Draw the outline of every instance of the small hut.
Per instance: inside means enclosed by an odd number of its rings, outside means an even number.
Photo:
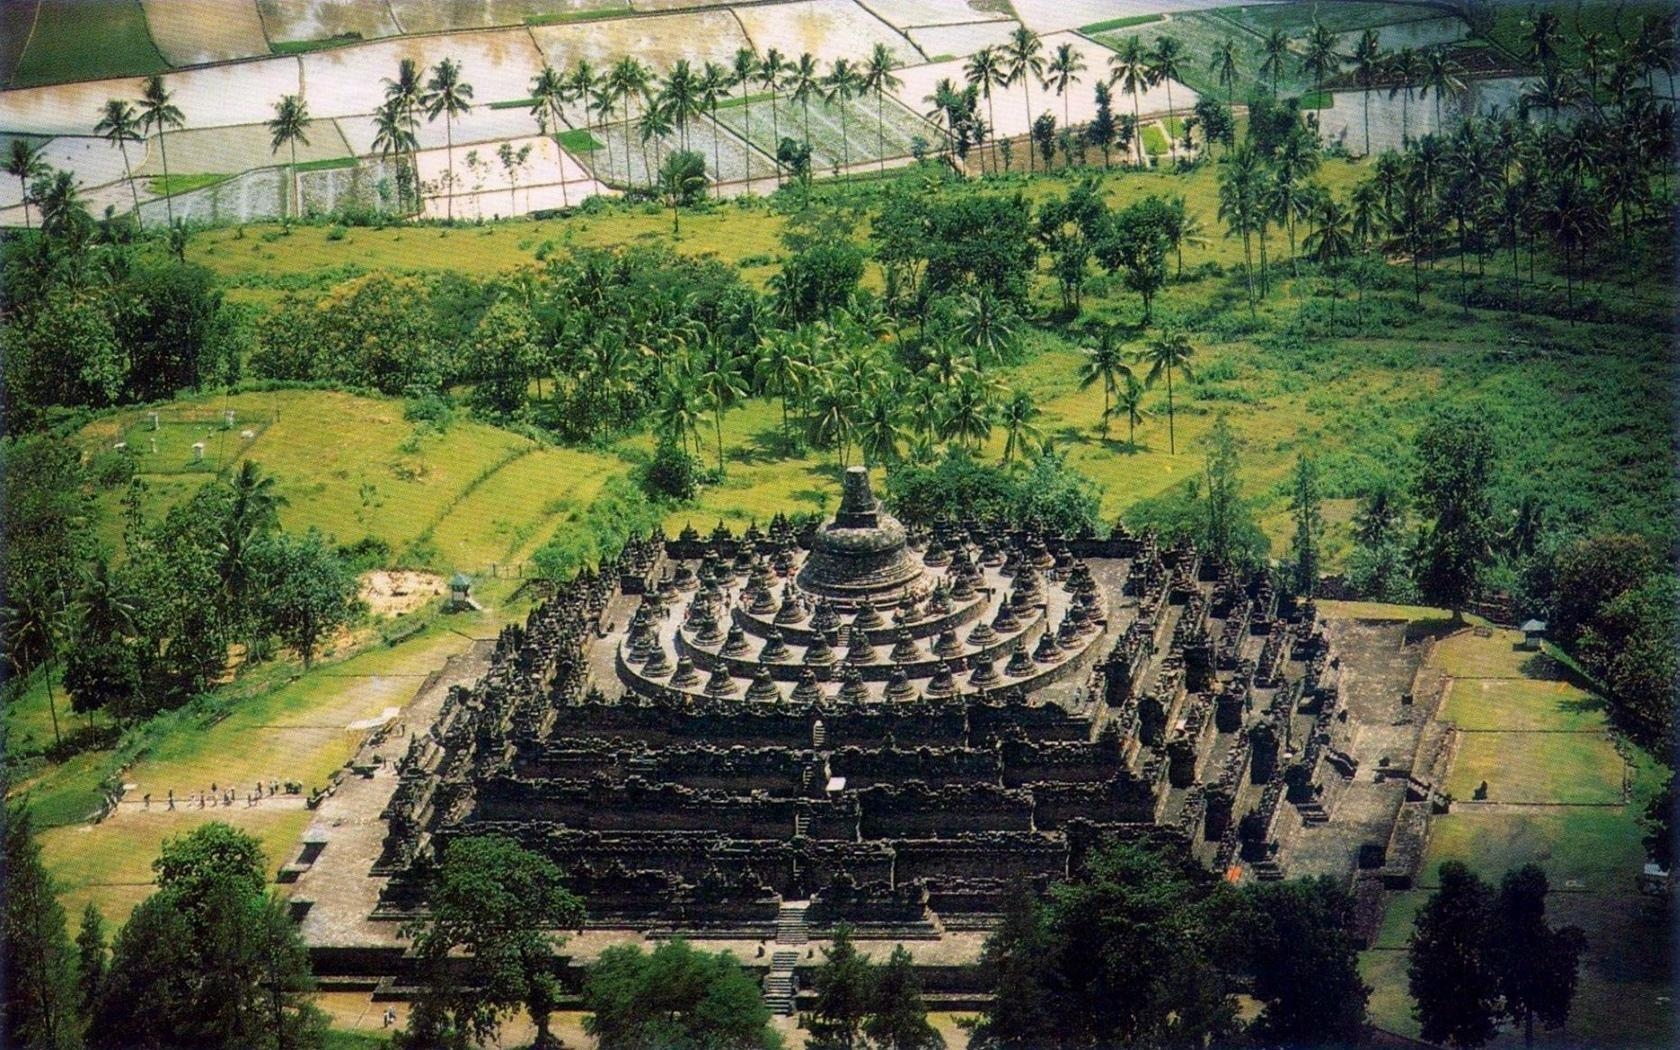
[[[446,608],[448,612],[467,611],[476,611],[481,607],[470,595],[471,579],[459,571],[449,580],[450,596]]]
[[[1520,629],[1523,634],[1521,649],[1525,651],[1540,651],[1548,629],[1548,623],[1537,619],[1530,619],[1521,625]]]

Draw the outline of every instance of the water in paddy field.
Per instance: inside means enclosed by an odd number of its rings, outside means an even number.
[[[1421,97],[1415,89],[1408,105],[1403,92],[1391,98],[1387,88],[1369,92],[1336,90],[1331,108],[1307,112],[1316,113],[1323,141],[1327,144],[1341,140],[1353,154],[1365,153],[1365,100],[1369,95],[1370,147],[1372,153],[1401,149],[1403,129],[1413,141],[1425,134],[1444,130],[1436,121],[1436,100],[1433,94]],[[1469,81],[1467,94],[1460,98],[1441,99],[1441,122],[1447,131],[1467,113],[1485,116],[1496,108],[1503,113],[1515,113],[1526,78],[1505,77]],[[1572,118],[1565,113],[1560,119],[1566,121]]]

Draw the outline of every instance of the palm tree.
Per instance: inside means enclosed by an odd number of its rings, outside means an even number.
[[[396,157],[399,162],[417,148],[414,118],[403,109],[399,99],[388,99],[376,109],[372,119],[375,129],[372,145],[382,158]],[[401,199],[399,179],[399,211],[406,205]]]
[[[1407,47],[1391,55],[1388,63],[1390,72],[1395,78],[1395,83],[1390,87],[1389,96],[1391,100],[1398,94],[1402,94],[1402,145],[1409,143],[1409,103],[1421,70],[1418,55],[1414,49]]]
[[[866,388],[857,390],[857,401],[861,406],[861,412],[852,426],[866,467],[889,463],[898,459],[900,446],[907,436],[901,417],[901,399],[893,384],[877,372],[874,382],[859,385]]]
[[[417,128],[421,97],[424,91],[419,67],[414,60],[405,58],[400,62],[396,79],[382,78],[387,102],[395,106],[402,114],[404,127]],[[407,152],[408,168],[407,177],[411,183],[416,211],[422,208],[420,183],[416,158],[418,142]],[[399,168],[399,185],[402,176]]]
[[[1165,85],[1168,99],[1167,115],[1169,122],[1174,114],[1171,89],[1173,81],[1181,78],[1182,47],[1178,39],[1168,36],[1161,36],[1156,39],[1156,44],[1149,56],[1151,78],[1153,82]]]
[[[1228,37],[1215,47],[1209,69],[1215,73],[1218,82],[1227,90],[1227,105],[1234,105],[1234,87],[1238,78],[1239,68],[1236,57],[1237,45],[1234,39]]]
[[[539,133],[546,136],[552,128],[556,137],[558,167],[562,192],[563,207],[569,208],[566,187],[565,154],[558,147],[559,130],[563,124],[563,107],[568,94],[560,72],[546,61],[538,75],[533,78],[531,85],[531,113],[537,120]]]
[[[922,101],[931,107],[924,115],[937,126],[943,127],[949,152],[954,153],[955,123],[954,115],[960,107],[962,94],[955,86],[951,78],[942,78],[936,82],[933,93],[923,97]]]
[[[744,139],[746,144],[745,165],[748,193],[752,191],[751,101],[750,92],[752,82],[760,70],[759,57],[752,47],[744,47],[737,50],[730,68],[732,82],[741,88],[745,132]]]
[[[449,175],[449,191],[446,197],[446,216],[452,221],[454,181],[452,124],[454,119],[470,111],[473,87],[461,79],[461,67],[455,60],[446,58],[440,61],[434,68],[421,101],[427,112],[428,121],[434,121],[441,114],[446,120],[446,162]]]
[[[1307,42],[1302,62],[1303,68],[1313,75],[1315,96],[1321,94],[1324,82],[1340,70],[1343,57],[1336,49],[1336,35],[1325,26],[1315,21]]]
[[[943,439],[956,442],[963,447],[975,452],[989,438],[993,424],[992,387],[977,373],[966,371],[956,377],[956,381],[943,391],[939,416],[939,432]]]
[[[697,377],[697,390],[713,413],[718,455],[718,468],[721,475],[724,471],[724,453],[721,430],[722,414],[737,401],[747,396],[733,355],[722,340],[714,337],[707,340],[706,370]]]
[[[1069,89],[1081,79],[1078,75],[1087,69],[1082,54],[1074,49],[1071,44],[1063,43],[1058,46],[1046,68],[1046,86],[1053,86],[1057,95],[1064,98],[1064,126],[1072,126],[1069,112],[1070,94]]]
[[[730,72],[716,63],[708,61],[704,65],[696,86],[697,99],[701,106],[709,110],[712,120],[712,135],[714,142],[714,161],[715,195],[721,195],[722,175],[720,153],[720,136],[717,112],[719,104],[729,93],[731,86]]]
[[[1004,404],[1001,414],[1001,421],[1005,429],[1006,441],[1003,458],[1006,463],[1011,461],[1017,449],[1027,453],[1043,445],[1043,433],[1036,421],[1043,414],[1027,391],[1016,388]]]
[[[679,207],[683,203],[691,199],[696,192],[703,190],[705,180],[703,158],[691,151],[681,150],[667,154],[659,174],[661,189],[671,204],[673,220],[673,239],[680,239]],[[663,112],[663,107],[657,107],[647,115]]]
[[[1181,332],[1172,329],[1148,344],[1142,359],[1151,365],[1145,381],[1151,387],[1165,374],[1167,385],[1169,420],[1169,454],[1176,454],[1174,426],[1173,375],[1175,370],[1183,374],[1186,379],[1194,379],[1189,362],[1195,351]]]
[[[139,224],[139,204],[136,185],[129,164],[126,148],[127,141],[141,141],[139,118],[133,105],[125,100],[108,99],[101,111],[101,118],[94,128],[95,134],[118,146],[122,154],[126,178],[130,185],[133,203],[135,222]]]
[[[46,171],[32,183],[30,191],[38,205],[42,220],[43,236],[66,240],[76,237],[89,225],[85,203],[81,195],[81,187],[70,171]]]
[[[1100,382],[1103,388],[1104,404],[1101,420],[1103,441],[1107,441],[1111,401],[1123,380],[1131,378],[1132,373],[1113,327],[1106,326],[1101,330],[1097,347],[1082,350],[1086,357],[1080,371],[1080,389],[1086,389]]]
[[[802,106],[804,144],[808,149],[811,145],[811,139],[809,117],[809,103],[812,95],[820,90],[820,79],[816,59],[808,52],[804,52],[789,71],[788,82],[791,89],[790,98]]]
[[[572,100],[581,102],[584,112],[584,130],[591,135],[595,127],[592,116],[594,98],[601,79],[587,59],[580,57],[572,71],[564,76],[563,83]],[[604,130],[603,134],[608,148],[608,171],[612,169],[610,145],[610,136]]]
[[[847,58],[839,58],[833,63],[830,74],[822,82],[827,89],[823,100],[831,106],[838,106],[840,112],[843,150],[843,167],[846,179],[850,177],[849,141],[847,116],[850,100],[862,91],[862,78],[856,66]]]
[[[762,390],[778,397],[781,407],[783,431],[789,433],[789,399],[798,396],[811,369],[806,343],[794,334],[781,329],[765,334],[760,343],[760,350],[754,368],[755,376]]]
[[[1350,233],[1361,254],[1367,252],[1380,233],[1382,222],[1382,198],[1375,180],[1365,180],[1355,186],[1350,197],[1349,226]],[[1363,284],[1361,270],[1356,268],[1359,302],[1362,324]]]
[[[144,79],[139,107],[141,127],[149,132],[153,127],[157,131],[164,175],[164,186],[167,220],[170,226],[174,225],[165,136],[166,130],[184,128],[183,114],[172,102],[172,93],[167,90],[161,75],[153,74]]]
[[[634,56],[624,56],[602,75],[609,94],[623,104],[625,120],[625,146],[627,183],[634,186],[629,135],[629,126],[637,119],[633,104],[638,99],[646,102],[652,81],[652,70]],[[642,152],[645,179],[650,188],[654,181],[645,148]],[[605,135],[610,167],[611,163],[611,134]]]
[[[658,380],[651,417],[652,428],[659,439],[677,442],[686,454],[692,438],[697,458],[700,450],[700,414],[697,410],[697,401],[693,378],[684,361],[681,366],[662,370]]]
[[[608,171],[616,171],[611,143],[613,124],[618,97],[607,79],[603,76],[598,82],[590,100],[594,114],[602,131],[602,140],[606,150]],[[631,157],[627,142],[625,151],[626,167],[626,183],[631,184]]]
[[[1261,50],[1263,60],[1259,68],[1260,75],[1269,77],[1273,97],[1278,97],[1278,80],[1289,53],[1289,38],[1282,28],[1276,28],[1262,41]]]
[[[646,107],[637,122],[640,141],[644,154],[649,143],[655,143],[655,160],[662,166],[659,155],[659,148],[675,129],[667,109],[656,101]]]
[[[1335,303],[1339,295],[1340,262],[1352,254],[1354,242],[1352,219],[1347,210],[1332,195],[1325,193],[1316,200],[1312,214],[1314,227],[1303,241],[1303,248],[1331,272],[1333,284],[1331,314],[1332,332],[1335,324]]]
[[[1435,126],[1437,130],[1443,127],[1441,107],[1442,96],[1446,94],[1459,96],[1467,89],[1462,76],[1462,69],[1452,57],[1450,51],[1444,47],[1436,47],[1425,53],[1423,65],[1424,94],[1434,91]]]
[[[759,82],[769,90],[771,95],[773,132],[771,154],[773,158],[777,155],[780,141],[777,105],[778,93],[788,68],[785,59],[777,49],[771,47],[765,54],[759,69]],[[778,186],[781,184],[781,167],[778,162],[777,169]]]
[[[901,85],[902,81],[893,74],[897,62],[893,52],[883,43],[877,41],[863,69],[861,87],[864,92],[874,92],[877,101],[878,123],[878,150],[881,172],[885,167],[884,136],[884,93]]]
[[[22,138],[12,138],[8,144],[4,172],[19,179],[27,230],[30,226],[29,207],[31,200],[30,185],[33,181],[46,175],[49,169],[40,155],[41,149],[29,140]]]
[[[1564,178],[1556,180],[1552,190],[1541,204],[1540,219],[1543,225],[1552,235],[1563,257],[1566,275],[1566,301],[1570,308],[1570,318],[1573,325],[1573,260],[1578,249],[1584,253],[1585,246],[1603,227],[1602,218],[1590,194],[1576,180]]]
[[[1113,412],[1124,416],[1128,424],[1128,450],[1135,453],[1137,447],[1135,439],[1135,428],[1145,420],[1146,414],[1142,408],[1144,394],[1146,390],[1145,384],[1128,371],[1121,386],[1116,392]]]
[[[995,109],[993,103],[993,89],[1007,87],[1009,83],[1009,78],[1004,67],[1002,54],[996,46],[989,45],[974,53],[964,66],[964,76],[967,83],[986,101],[988,112],[988,123],[995,129]],[[993,168],[995,173],[997,162],[994,155]]]
[[[1559,114],[1582,98],[1582,90],[1578,80],[1569,70],[1552,66],[1545,69],[1538,81],[1533,81],[1526,84],[1519,98],[1519,104],[1525,114],[1530,109],[1538,108],[1546,111],[1549,115],[1547,123],[1554,125]]]
[[[1366,29],[1355,46],[1352,57],[1354,62],[1356,79],[1362,89],[1364,117],[1365,156],[1370,155],[1370,97],[1376,81],[1383,68],[1385,60],[1378,35],[1374,29]]]
[[[1133,99],[1135,136],[1138,166],[1143,168],[1144,162],[1139,105],[1139,95],[1150,83],[1150,69],[1148,57],[1139,36],[1133,35],[1124,42],[1120,49],[1109,57],[1110,83],[1131,94]]]
[[[312,121],[308,114],[307,104],[300,95],[285,95],[275,106],[275,117],[266,123],[271,135],[271,156],[283,145],[289,145],[291,160],[290,172],[295,204],[293,214],[301,210],[301,198],[297,172],[296,147],[298,142],[309,145],[306,130]]]
[[[1010,86],[1018,82],[1023,85],[1026,102],[1025,106],[1028,128],[1032,123],[1030,96],[1030,83],[1032,79],[1042,80],[1045,67],[1042,41],[1038,34],[1022,26],[1014,30],[1002,54],[1007,67],[1007,82]],[[1030,171],[1034,163],[1030,146],[1028,152]]]
[[[1256,314],[1253,273],[1252,236],[1262,224],[1262,181],[1264,173],[1259,157],[1250,144],[1245,142],[1229,155],[1229,159],[1219,177],[1219,195],[1218,218],[1226,224],[1227,236],[1240,235],[1243,241],[1245,260],[1244,269],[1252,318]]]
[[[1559,57],[1559,41],[1561,33],[1561,17],[1551,10],[1541,10],[1536,13],[1531,9],[1530,18],[1522,20],[1526,29],[1524,40],[1528,47],[1528,57],[1539,64],[1544,69],[1549,69],[1556,65]]]

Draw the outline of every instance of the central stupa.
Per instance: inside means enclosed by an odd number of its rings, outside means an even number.
[[[866,467],[852,466],[845,473],[841,505],[833,521],[814,534],[811,553],[796,577],[798,586],[806,592],[824,597],[843,607],[853,607],[866,599],[877,606],[889,605],[906,596],[922,579],[924,571],[907,548],[907,531],[897,519],[883,511],[878,500],[873,496]]]

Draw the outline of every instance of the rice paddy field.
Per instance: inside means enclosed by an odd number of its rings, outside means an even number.
[[[1450,813],[1434,818],[1418,888],[1393,896],[1374,948],[1362,955],[1361,969],[1372,988],[1371,1020],[1390,1031],[1416,1036],[1406,989],[1406,946],[1414,917],[1436,885],[1436,870],[1443,861],[1458,859],[1495,884],[1512,867],[1534,862],[1546,872],[1552,892],[1547,901],[1550,922],[1579,924],[1588,937],[1575,1008],[1564,1033],[1546,1033],[1547,1040],[1569,1045],[1647,1047],[1671,1045],[1675,1036],[1665,957],[1673,917],[1662,901],[1637,893],[1636,878],[1645,860],[1639,816],[1666,774],[1648,756],[1624,743],[1619,751],[1609,741],[1602,702],[1547,655],[1520,651],[1517,631],[1466,630],[1438,642],[1428,662],[1451,679],[1442,717],[1461,731],[1447,786],[1456,800]],[[1521,1032],[1506,1032],[1494,1046],[1521,1046]],[[1486,802],[1474,801],[1471,795],[1484,779],[1489,784]]]
[[[885,121],[878,126],[876,98],[871,94],[843,103],[812,98],[808,110],[813,172],[821,176],[849,156],[852,164],[911,155],[913,141],[919,137],[925,143],[938,143],[940,134],[931,124],[889,96],[879,110]],[[777,146],[769,105],[754,104],[749,115],[745,106],[719,110],[718,120],[735,135],[746,137],[750,115],[751,142],[765,157],[773,157]],[[807,108],[784,97],[778,104],[776,122],[783,137],[801,138],[805,134]],[[695,139],[697,149],[702,138]]]

